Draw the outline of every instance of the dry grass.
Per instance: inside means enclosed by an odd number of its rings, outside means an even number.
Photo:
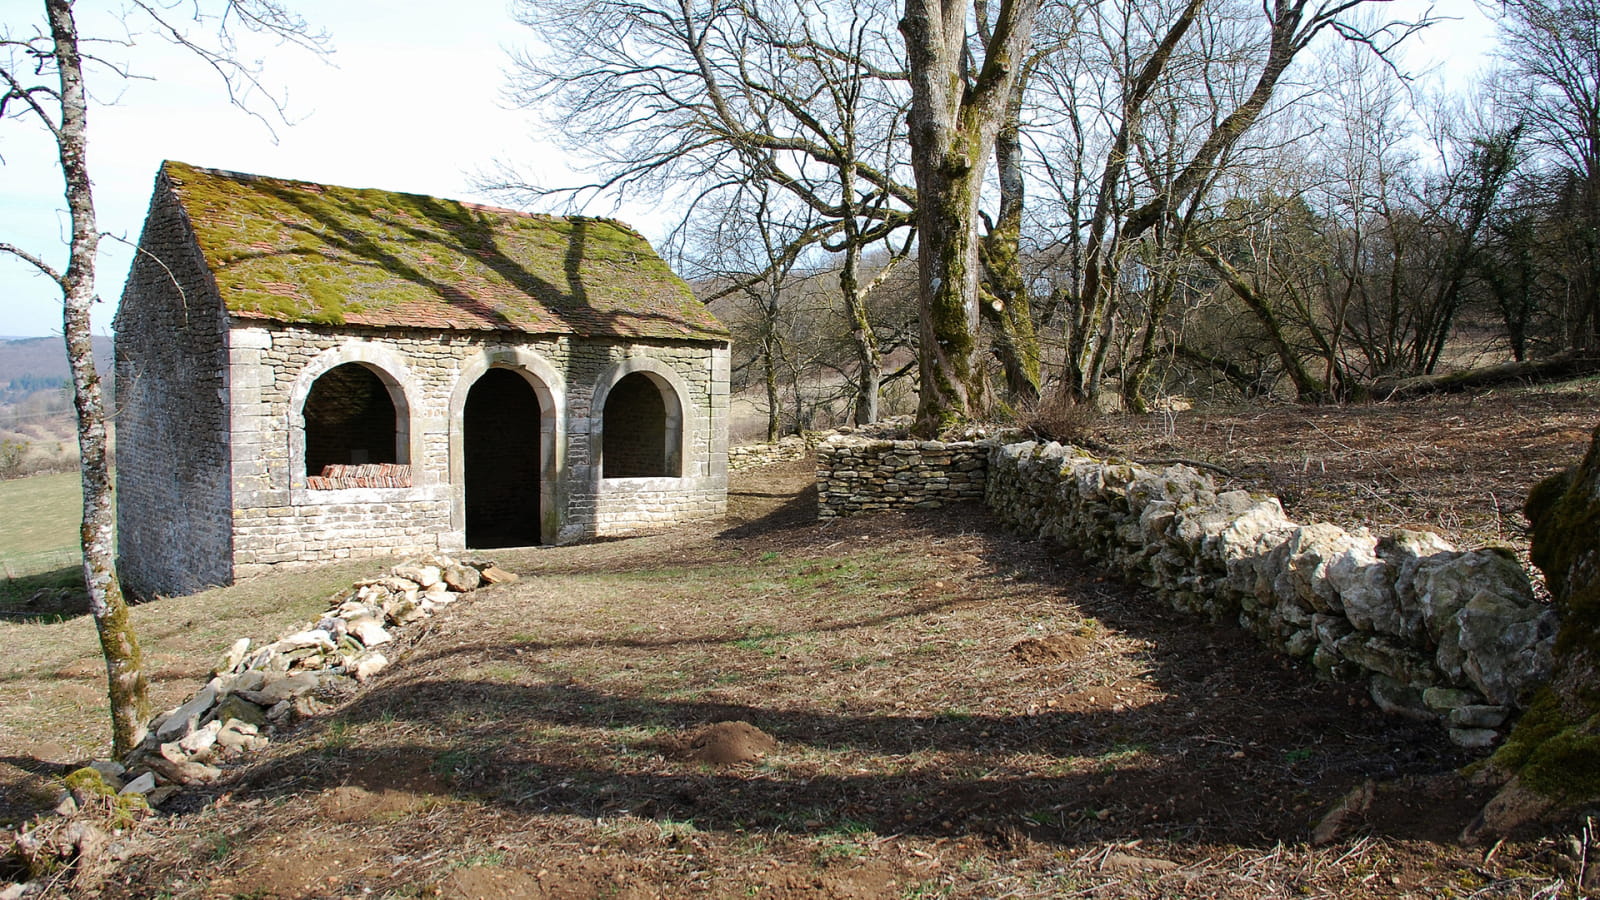
[[[219,786],[191,792],[143,830],[104,897],[657,897],[1487,897],[1576,896],[1577,863],[1564,836],[1487,848],[1459,846],[1453,837],[1480,801],[1447,774],[1468,760],[1435,727],[1378,716],[1357,687],[1326,684],[1264,652],[1234,628],[1211,628],[1161,608],[1147,593],[1105,579],[1061,549],[1016,541],[975,507],[918,516],[889,515],[816,523],[804,464],[741,475],[726,528],[499,554],[525,580],[480,592],[453,606],[389,672],[330,714],[307,722]],[[235,634],[269,635],[315,610],[327,592],[361,574],[351,567],[247,585],[140,611],[173,681],[193,680]],[[43,759],[9,742],[101,732],[96,715],[74,714],[68,689],[91,690],[92,643],[85,632],[0,630],[0,652],[34,659],[4,673],[8,689],[41,698],[33,715],[0,719],[13,762]],[[751,762],[714,766],[686,754],[685,738],[711,722],[745,720],[777,739],[777,749]],[[1305,842],[1318,813],[1365,778],[1394,783],[1361,831],[1323,848]],[[1315,420],[1341,443],[1439,428],[1439,406],[1421,405],[1415,418]],[[1277,466],[1284,451],[1260,427],[1253,459]],[[1472,446],[1458,477],[1493,455]],[[37,636],[57,642],[52,651],[25,649]],[[1496,418],[1465,422],[1481,437]],[[1278,438],[1311,440],[1286,426]]]
[[[173,706],[203,683],[215,661],[234,639],[243,636],[271,639],[322,612],[328,597],[354,580],[382,569],[384,562],[370,560],[257,579],[232,587],[219,588],[182,598],[164,598],[134,607],[131,615],[144,650],[154,709]],[[39,756],[46,761],[62,762],[105,754],[109,749],[108,712],[105,699],[105,675],[94,624],[87,615],[51,622],[0,622],[0,682],[7,702],[0,704],[0,756],[13,757]]]

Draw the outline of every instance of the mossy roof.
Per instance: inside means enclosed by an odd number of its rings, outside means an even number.
[[[637,232],[618,222],[603,218],[547,216],[383,190],[348,188],[215,170],[168,161],[161,172],[185,212],[228,312],[235,318],[284,322],[669,339],[727,340],[728,332]]]

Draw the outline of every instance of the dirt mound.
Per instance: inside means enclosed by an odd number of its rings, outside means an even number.
[[[696,729],[675,740],[675,755],[692,760],[719,765],[726,765],[756,761],[777,750],[778,740],[745,721],[729,721],[716,723]]]
[[[1034,666],[1049,665],[1062,662],[1082,656],[1091,649],[1091,643],[1086,639],[1075,635],[1062,634],[1038,638],[1029,638],[1018,642],[1009,649],[1011,654],[1020,664]]]

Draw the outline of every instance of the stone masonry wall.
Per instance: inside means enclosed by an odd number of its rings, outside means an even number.
[[[488,366],[538,362],[532,374],[546,389],[540,404],[560,407],[541,443],[546,463],[542,484],[546,540],[571,540],[723,513],[726,501],[726,348],[697,345],[626,344],[561,337],[519,341],[507,334],[250,325],[231,332],[232,419],[236,452],[235,479],[236,575],[244,577],[274,566],[359,556],[461,550],[465,540],[460,485],[452,483],[452,471],[459,473],[460,404],[470,383]],[[302,445],[296,395],[317,360],[322,368],[353,359],[378,371],[396,387],[413,482],[410,488],[306,489],[297,447]],[[687,436],[682,479],[601,479],[590,451],[598,446],[599,412],[591,401],[598,381],[627,363],[663,371],[677,379]]]
[[[1059,541],[1153,589],[1174,606],[1220,621],[1235,620],[1278,651],[1309,661],[1329,678],[1365,681],[1375,702],[1387,711],[1444,722],[1457,744],[1490,746],[1511,716],[1549,676],[1557,621],[1554,612],[1536,600],[1525,572],[1512,553],[1496,548],[1458,551],[1435,534],[1402,530],[1380,538],[1363,529],[1352,533],[1327,523],[1297,524],[1286,518],[1278,500],[1237,491],[1218,492],[1210,477],[1183,465],[1157,471],[1123,461],[1098,459],[1077,448],[1027,442],[992,449],[986,501],[1001,519],[1025,535]]]
[[[933,442],[868,440],[835,434],[817,447],[819,517],[826,518],[886,509],[937,508],[949,502],[983,497],[989,450],[988,444],[969,442]]]
[[[729,471],[737,471],[759,467],[779,462],[800,460],[805,457],[811,448],[811,443],[804,437],[792,434],[781,437],[776,443],[761,443],[733,446],[729,448]]]
[[[116,321],[114,412],[119,571],[125,587],[136,594],[181,594],[231,579],[230,442],[228,437],[225,324],[211,281],[188,236],[187,227],[170,193],[158,187],[126,285]]]

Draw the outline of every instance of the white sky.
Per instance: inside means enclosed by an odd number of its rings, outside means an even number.
[[[501,99],[506,47],[526,42],[528,33],[509,19],[506,0],[451,0],[449,4],[359,0],[326,0],[319,4],[291,3],[332,34],[337,51],[329,63],[290,48],[266,48],[266,84],[281,86],[296,125],[277,127],[278,140],[259,122],[229,105],[219,80],[202,65],[157,38],[141,36],[134,47],[107,51],[153,79],[117,84],[102,71],[90,76],[100,104],[91,110],[89,152],[101,229],[135,243],[158,165],[164,159],[239,171],[350,186],[373,187],[481,202],[497,202],[472,190],[472,177],[505,158],[550,185],[570,180],[559,153],[535,134],[531,115],[506,109]],[[0,239],[64,264],[65,207],[53,146],[43,132],[15,121],[0,124]],[[1488,24],[1472,0],[1435,0],[1434,12],[1463,18],[1440,27],[1413,49],[1413,66],[1437,62],[1446,83],[1460,83],[1481,65],[1492,41]],[[0,336],[59,335],[61,306],[55,286],[15,259],[0,258]],[[131,253],[115,241],[104,241],[98,273],[103,302],[96,310],[95,333],[107,334]],[[0,22],[20,37],[41,19],[41,0],[0,0]],[[81,34],[123,35],[104,8],[121,4],[81,0],[78,13]],[[656,241],[670,215],[635,205],[616,213]],[[1424,0],[1394,0],[1389,6],[1396,16],[1413,16],[1430,5]]]

